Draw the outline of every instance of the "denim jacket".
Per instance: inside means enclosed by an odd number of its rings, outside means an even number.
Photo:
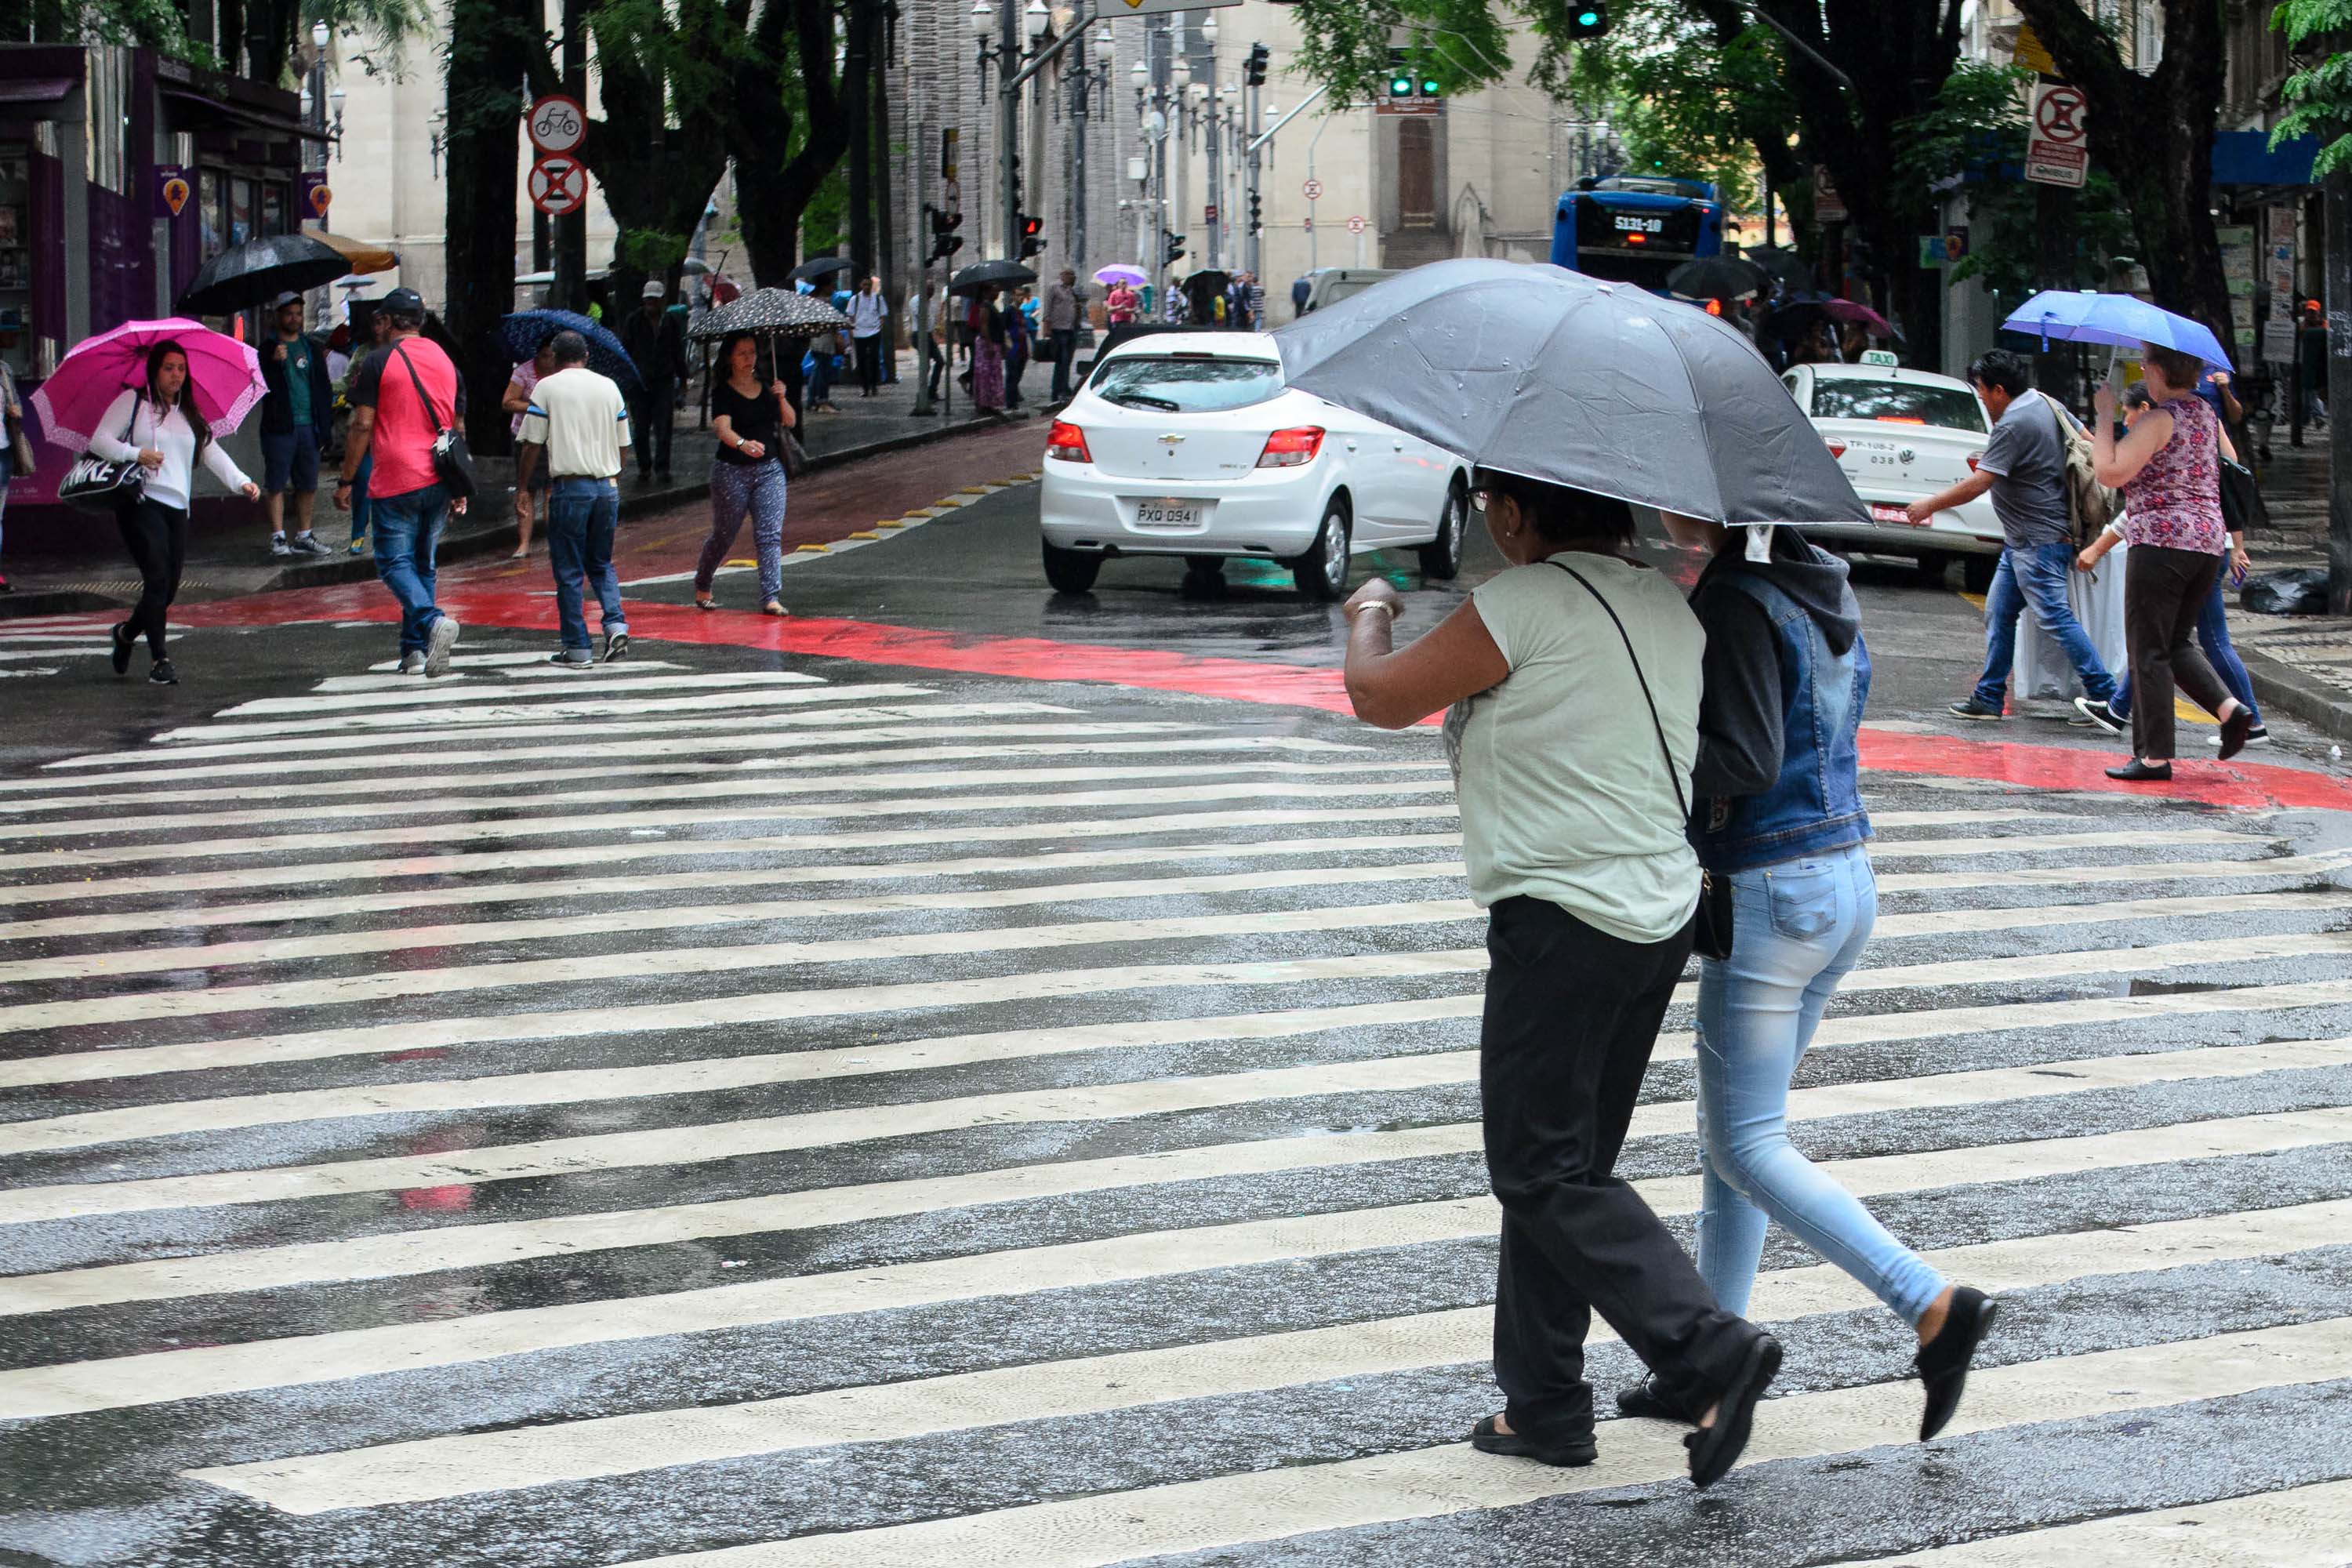
[[[1780,772],[1772,783],[1757,795],[1703,801],[1691,837],[1704,866],[1712,870],[1733,873],[1864,842],[1872,836],[1858,788],[1858,729],[1869,690],[1872,665],[1860,637],[1843,655],[1832,654],[1815,619],[1790,595],[1759,574],[1734,571],[1724,581],[1759,604],[1773,627],[1782,700],[1783,744]]]

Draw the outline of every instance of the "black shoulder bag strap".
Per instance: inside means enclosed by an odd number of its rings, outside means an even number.
[[[462,433],[444,425],[416,370],[403,348],[396,344],[389,351],[406,369],[418,399],[425,408],[436,434],[431,457],[436,476],[454,499],[471,500],[478,489],[473,459]]]
[[[427,414],[436,437],[444,433],[445,427],[418,374],[402,348],[395,346],[391,349],[392,354],[400,360],[410,377],[419,401]]]
[[[1729,881],[1702,868],[1702,890],[1696,913],[1694,950],[1703,958],[1727,959],[1732,946],[1734,909]],[[1621,617],[1602,595],[1580,573],[1554,556],[1546,559],[1574,579],[1600,605],[1618,631],[1651,715],[1664,763],[1685,826],[1691,816],[1687,797],[1663,731],[1663,724],[1644,673]]]

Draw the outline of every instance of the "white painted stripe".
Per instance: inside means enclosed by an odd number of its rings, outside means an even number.
[[[856,865],[761,867],[755,875],[758,890],[808,884],[947,879],[993,873],[1044,873],[1066,869],[1169,865],[1204,859],[1260,859],[1306,856],[1459,850],[1458,832],[1223,842]],[[709,870],[379,890],[360,894],[173,909],[169,917],[175,927],[301,922],[424,908],[557,900],[596,900],[682,890],[717,890]],[[793,901],[793,909],[803,912],[821,904],[841,912],[873,912],[908,908],[999,908],[1036,901],[1034,888],[1002,887],[932,894],[883,893],[859,899]],[[0,942],[151,931],[160,918],[152,910],[0,922]],[[1265,886],[1285,885],[1289,879],[1320,879],[1328,873],[1277,870],[1232,875],[1280,879]],[[1253,885],[1230,879],[1199,879],[1201,890]],[[376,935],[405,939],[423,928],[401,927]],[[624,921],[653,910],[613,910],[608,918]],[[1362,868],[1362,880],[1397,868]],[[1121,896],[1094,889],[1079,896],[1091,899]],[[2242,895],[2253,900],[2301,895]],[[260,947],[274,952],[283,944],[264,942]],[[452,932],[476,928],[450,925]]]
[[[316,766],[346,772],[413,754],[418,747],[431,746],[436,761],[447,754],[448,737],[436,731],[289,737],[265,742],[175,747],[167,758],[152,751],[89,753],[45,763],[42,774],[0,781],[0,788],[26,790],[77,786],[88,778],[58,770],[115,766],[137,770],[102,782],[110,783],[199,775],[194,769],[166,773],[163,767],[180,767],[192,758],[257,756],[277,763],[292,762],[291,754],[312,752],[382,753],[378,758],[314,759]],[[761,716],[762,729],[823,727],[828,731],[845,725],[928,721],[937,724],[982,715],[1073,715],[1078,710],[1035,701],[950,703],[929,700],[905,704],[809,712],[786,711]],[[642,737],[647,745],[678,734],[679,726],[672,720],[567,724],[562,746],[546,754],[578,754],[575,737]],[[514,739],[545,742],[549,731],[535,724],[466,731],[462,738],[467,744]],[[509,754],[530,754],[515,748]]]
[[[2305,878],[2336,876],[2352,865],[2352,848],[2313,855],[2231,860],[2022,867],[1906,873],[1878,873],[1876,879],[1881,892],[1931,891],[2021,886],[2071,886],[2098,883],[2286,877]]]
[[[1402,1131],[1266,1140],[714,1202],[520,1221],[450,1226],[330,1241],[0,1277],[0,1317],[138,1300],[260,1289],[332,1280],[390,1278],[613,1249],[860,1223],[952,1209],[1187,1181],[1347,1168],[1364,1164],[1475,1153],[1482,1146],[1476,1123]],[[2119,1169],[2158,1163],[2283,1152],[2352,1140],[2352,1108],[2251,1116],[2114,1133],[1820,1163],[1845,1188],[1860,1197]],[[1699,1206],[1700,1178],[1690,1174],[1633,1184],[1660,1213],[1685,1213]]]
[[[1578,1470],[1496,1460],[1462,1444],[1318,1465],[1292,1466],[847,1532],[835,1532],[640,1560],[635,1568],[934,1568],[947,1563],[961,1568],[1099,1568],[1144,1557],[1227,1549],[1303,1534],[1522,1505],[1546,1498],[1676,1481],[1687,1472],[1681,1429],[1670,1423],[1616,1420],[1605,1427],[1600,1462]],[[1976,1370],[1948,1436],[2224,1398],[2265,1388],[2352,1376],[2352,1318],[2202,1338],[2192,1346],[2157,1344]],[[1760,1407],[1744,1463],[1816,1458],[1905,1441],[1918,1421],[1916,1386],[1902,1381],[1769,1400]],[[219,1484],[226,1474],[248,1487],[276,1489],[259,1466],[187,1474]]]
[[[1171,761],[1080,766],[911,770],[895,765],[887,771],[822,777],[808,784],[829,794],[966,788],[988,784],[1012,789],[1035,785],[1161,779],[1304,776],[1370,781],[1373,775],[1441,772],[1444,763],[1402,759],[1391,762],[1326,759],[1245,761],[1223,758],[1184,763]],[[337,810],[345,820],[555,808],[570,810],[598,804],[653,801],[676,802],[772,797],[789,783],[768,769],[725,768],[730,777],[698,782],[651,779],[619,787],[477,795],[429,795],[419,790],[388,801],[346,804]],[[194,833],[227,826],[283,823],[287,814],[282,805],[210,812],[181,811],[142,816],[111,813],[102,816],[11,825],[8,836],[16,840],[120,833]],[[845,811],[864,810],[866,803],[814,800],[799,803],[809,808],[828,804]],[[537,815],[499,818],[498,826],[509,827],[541,820]],[[1453,789],[1449,775],[1425,786],[1402,786]],[[203,849],[199,841],[183,848]]]
[[[1367,756],[1370,749],[1297,736],[1213,736],[1196,732],[1170,739],[1108,739],[1163,725],[1100,725],[959,726],[960,743],[945,745],[877,745],[872,749],[721,762],[671,760],[738,751],[772,752],[776,741],[763,736],[726,736],[628,747],[629,761],[609,764],[483,773],[443,769],[454,762],[511,763],[532,758],[578,758],[580,747],[563,745],[433,758],[432,769],[405,776],[372,770],[359,777],[304,781],[293,784],[306,801],[516,784],[551,785],[600,778],[701,774],[740,777],[749,773],[792,773],[885,763],[896,765],[1005,758],[1275,752],[1340,758]],[[257,786],[249,783],[194,789],[180,783],[153,788],[0,801],[0,812],[23,815],[107,805],[194,805],[253,799]],[[928,739],[932,731],[887,731],[824,738],[833,745]],[[994,734],[1051,737],[980,744]],[[352,808],[363,813],[384,808],[373,805]],[[136,774],[114,776],[147,782]]]
[[[427,947],[438,949],[552,938],[566,938],[807,919],[839,919],[915,910],[1006,909],[1072,901],[1112,901],[1238,891],[1285,891],[1333,886],[1460,879],[1465,869],[1459,860],[1369,867],[1289,868],[1269,871],[930,892],[898,892],[862,898],[766,900],[727,904],[619,909],[530,920],[490,921],[226,942],[199,947],[167,947],[0,963],[0,984],[71,978],[89,978],[300,961]],[[2328,897],[2326,907],[2338,909],[2341,901]]]
[[[1331,826],[1331,814],[1324,809],[1260,809],[1171,813],[1142,817],[1085,818],[1058,822],[853,831],[838,830],[754,837],[597,842],[546,848],[425,855],[115,878],[0,885],[0,906],[65,901],[79,903],[101,897],[185,894],[293,885],[311,887],[331,882],[459,876],[587,864],[606,868],[624,861],[974,843],[1014,843],[1292,826],[1320,828]],[[1403,806],[1350,808],[1346,820],[1355,827],[1387,822],[1431,825],[1449,820],[1451,813],[1435,803]],[[763,866],[745,874],[767,874]]]
[[[832,820],[842,816],[934,816],[951,820],[980,812],[1039,811],[1118,805],[1152,805],[1217,800],[1452,794],[1451,779],[1253,780],[1195,784],[1156,788],[1105,788],[1015,795],[994,794],[938,799],[928,797],[855,801],[798,800],[761,806],[611,812],[374,828],[363,831],[330,831],[0,854],[0,868],[47,866],[57,868],[278,854],[410,844],[442,846],[468,841],[729,824]],[[707,840],[703,853],[729,854],[731,839]],[[824,834],[825,847],[839,845],[841,836]],[[1363,814],[1350,805],[1344,815],[1359,820]],[[958,826],[942,831],[962,835],[971,830]]]
[[[1888,1568],[2045,1568],[2063,1563],[2069,1568],[2346,1568],[2352,1553],[2352,1480],[2225,1498],[2167,1510],[2128,1513],[1867,1560]],[[1860,1560],[1847,1560],[1848,1568],[1864,1568]]]
[[[474,709],[453,707],[312,716],[296,720],[196,725],[153,736],[154,744],[168,747],[243,738],[306,736],[341,731],[381,730],[405,725],[425,725],[428,745],[441,734],[465,734],[471,727],[498,724],[566,722],[585,718],[660,714],[729,713],[785,706],[935,696],[934,689],[903,684],[875,683],[840,686],[815,685],[773,689],[734,690],[697,696],[562,700],[561,688],[531,689],[532,696],[552,700],[535,703],[499,702]]]
[[[561,689],[585,689],[609,695],[616,691],[691,689],[719,689],[826,684],[819,677],[798,671],[762,670],[699,672],[676,676],[637,676],[635,665],[625,662],[619,667],[597,666],[593,671],[570,678],[562,686],[473,684],[464,678],[449,682],[408,680],[361,691],[340,688],[331,679],[315,687],[316,695],[254,700],[220,710],[215,720],[289,714],[339,714],[447,702],[465,702],[537,698]]]
[[[636,980],[846,962],[882,962],[950,954],[1033,952],[1076,946],[1172,942],[1454,922],[1476,919],[1479,913],[1467,900],[1453,899],[1144,920],[1111,920],[877,937],[685,948],[669,946],[622,953],[383,972],[321,981],[290,981],[0,1006],[0,1033],[127,1021],[315,1006],[604,979],[625,973]],[[980,987],[961,995],[967,1004],[999,998],[994,987],[1009,981],[1014,988],[1000,999],[1013,999],[1042,983],[1061,993],[1059,973],[1045,972],[948,984]],[[814,989],[800,993],[800,1016],[838,1016],[835,991]],[[910,1000],[924,992],[903,984],[844,990],[898,991]],[[2340,939],[2352,948],[2352,932]]]
[[[535,651],[514,651],[453,654],[450,659],[452,666],[458,668],[483,668],[499,669],[512,667],[530,667],[543,664],[548,657],[549,648],[542,647]],[[368,668],[371,672],[386,673],[397,671],[400,660],[393,659],[371,664]]]
[[[87,647],[58,647],[28,652],[23,651],[0,651],[0,661],[46,661],[63,658],[104,656],[111,650],[102,645]]]

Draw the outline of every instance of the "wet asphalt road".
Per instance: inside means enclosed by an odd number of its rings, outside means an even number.
[[[348,620],[189,634],[176,691],[115,686],[86,628],[0,626],[16,662],[0,784],[0,1563],[299,1565],[1419,1563],[2347,1563],[2352,1552],[2352,944],[2345,812],[2192,803],[1888,768],[1871,773],[1882,925],[1799,1077],[1798,1140],[1946,1272],[1998,1291],[2006,1311],[1955,1428],[1922,1447],[1904,1330],[1778,1231],[1754,1306],[1790,1352],[1746,1468],[1699,1500],[1671,1430],[1609,1422],[1595,1468],[1564,1472],[1468,1453],[1461,1436],[1495,1401],[1484,1363],[1495,1247],[1475,1123],[1481,921],[1462,902],[1457,825],[1433,731],[1386,735],[1317,710],[1104,682],[1102,658],[1024,643],[1024,676],[864,663],[759,647],[752,618],[721,616],[708,646],[642,637],[632,662],[581,678],[541,673],[544,632],[477,626],[456,679],[429,685],[385,675],[390,632]],[[903,536],[792,565],[786,597],[801,616],[1110,648],[1328,667],[1339,623],[1253,567],[1202,600],[1171,563],[1116,563],[1092,596],[1055,600],[1037,580],[1031,489],[1013,489]],[[1883,733],[1926,735],[1976,660],[1973,608],[1885,567],[1863,570]],[[1674,1008],[1622,1165],[1686,1242],[1696,1195],[1688,1005]],[[2000,739],[2060,751],[2091,743],[2052,721],[2014,720]],[[1411,578],[1410,636],[1455,600]],[[1606,1390],[1636,1370],[1604,1342],[1591,1375]],[[645,625],[687,584],[636,588]]]

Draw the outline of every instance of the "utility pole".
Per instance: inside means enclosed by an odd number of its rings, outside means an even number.
[[[555,274],[550,298],[555,306],[584,314],[587,310],[586,212],[585,207],[554,219]],[[562,78],[565,93],[581,104],[587,104],[585,0],[563,0],[562,17],[564,31],[562,51]]]
[[[1213,269],[1223,268],[1223,237],[1226,217],[1222,205],[1223,193],[1222,152],[1223,126],[1218,122],[1223,101],[1214,76],[1214,58],[1211,56],[1211,79],[1205,101],[1204,130],[1207,160],[1206,201],[1203,217],[1207,241],[1207,266]]]
[[[2329,399],[2328,612],[2335,616],[2352,615],[2352,404],[2337,401],[2352,395],[2352,174],[2339,168],[2323,177],[2327,363],[2326,380]],[[2300,386],[2288,389],[2299,406]]]
[[[1262,163],[1262,68],[1253,67],[1248,79],[1246,132],[1250,139],[1247,155],[1247,172],[1245,268],[1255,276],[1261,268],[1260,215]]]
[[[1018,120],[1018,89],[1014,79],[1022,51],[1020,0],[1001,0],[999,169],[1002,190],[1003,246],[1005,258],[1013,258],[1019,229],[1018,156],[1016,149],[1020,132]]]
[[[1082,34],[1075,45],[1074,90],[1071,110],[1073,118],[1072,174],[1073,198],[1067,244],[1071,265],[1084,276],[1087,254],[1087,140],[1088,116],[1094,79],[1087,57],[1087,41]]]

